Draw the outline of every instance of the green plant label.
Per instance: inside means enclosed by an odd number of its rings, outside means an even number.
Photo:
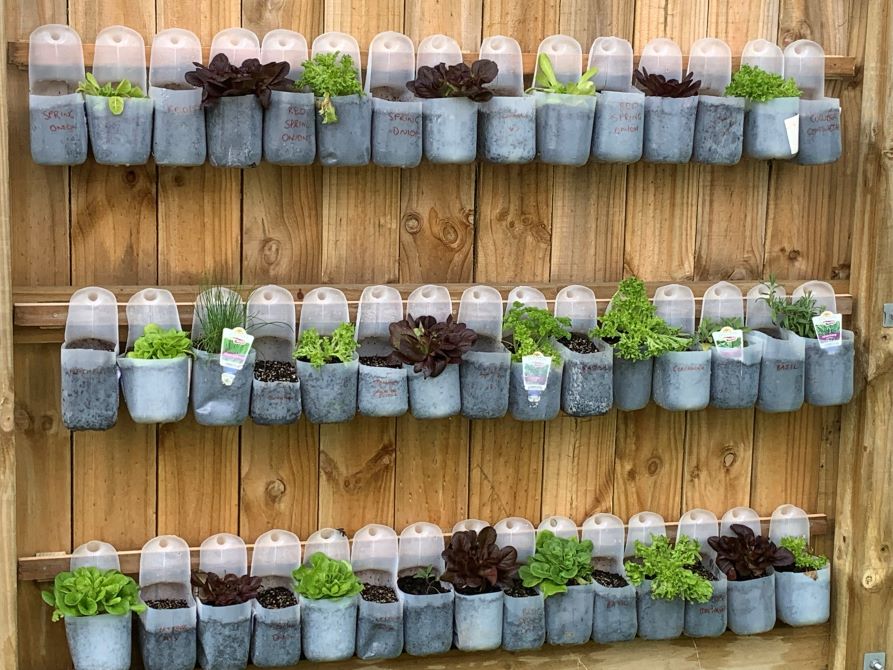
[[[552,362],[552,357],[543,355],[540,351],[530,355],[522,356],[522,373],[524,389],[528,392],[528,401],[534,406],[538,405],[543,391],[547,388],[548,380]]]
[[[825,311],[821,315],[813,317],[812,321],[819,345],[823,349],[841,346],[842,342],[842,315]]]
[[[721,356],[737,360],[743,360],[744,341],[743,340],[743,331],[726,326],[712,334],[715,346],[717,351]]]
[[[235,378],[235,373],[242,370],[250,352],[254,337],[246,332],[242,327],[233,329],[225,328],[223,332],[220,351],[220,364],[224,369],[221,378],[222,383],[227,386],[231,385]]]

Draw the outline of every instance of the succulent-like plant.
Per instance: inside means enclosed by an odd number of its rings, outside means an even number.
[[[311,59],[304,62],[302,77],[293,85],[297,90],[309,89],[317,98],[317,106],[323,124],[338,123],[337,112],[331,98],[336,96],[355,95],[364,95],[356,68],[350,56],[339,52],[317,54]]]
[[[782,538],[779,543],[781,547],[791,552],[794,557],[794,566],[780,566],[778,571],[791,571],[795,569],[802,571],[813,571],[821,569],[828,565],[829,561],[826,556],[814,553],[809,547],[806,539],[798,536],[788,536]]]
[[[520,567],[519,572],[523,586],[529,588],[540,586],[545,598],[567,591],[568,585],[584,585],[592,582],[592,567],[591,562],[593,545],[590,540],[581,541],[575,537],[561,538],[546,529],[537,534],[535,553],[530,558],[527,564]]]
[[[415,318],[408,314],[407,319],[389,324],[390,342],[394,350],[394,357],[404,364],[412,365],[415,373],[422,373],[425,378],[435,378],[445,370],[447,365],[460,363],[464,354],[477,342],[477,334],[463,323],[454,321],[451,314],[444,321],[438,322],[435,317],[426,315]]]
[[[127,354],[127,358],[156,360],[163,359],[172,359],[182,357],[191,351],[192,343],[187,333],[174,329],[164,330],[154,323],[146,324],[142,335],[134,341],[133,351]]]
[[[595,91],[595,84],[592,80],[598,72],[597,68],[593,67],[584,72],[576,82],[563,83],[558,79],[550,58],[547,53],[542,53],[538,56],[537,65],[538,65],[536,79],[530,91],[537,91],[547,93],[570,95],[593,95]]]
[[[708,539],[709,546],[717,552],[716,565],[730,581],[745,581],[765,577],[771,568],[792,566],[796,559],[789,549],[779,547],[769,539],[756,535],[748,526],[741,524],[734,524],[730,527],[735,536],[715,536]]]
[[[295,358],[305,359],[315,368],[319,368],[328,363],[340,362],[347,363],[352,360],[357,347],[357,343],[354,337],[354,325],[347,322],[337,326],[330,336],[321,336],[316,329],[310,328],[302,332],[297,346],[293,354]]]
[[[84,81],[80,82],[76,92],[88,95],[108,98],[108,106],[113,115],[123,114],[126,98],[143,98],[147,97],[140,87],[134,85],[127,79],[122,80],[116,84],[108,83],[100,85],[92,73],[86,73]]]
[[[405,86],[419,98],[430,99],[456,97],[465,97],[475,102],[488,102],[493,96],[493,92],[485,86],[492,82],[498,74],[498,67],[494,61],[486,59],[474,61],[470,67],[464,63],[447,66],[444,62],[433,67],[423,66],[418,69],[417,78],[408,82]]]
[[[506,334],[505,344],[512,352],[512,360],[519,363],[524,356],[540,353],[551,358],[556,365],[561,362],[561,355],[552,343],[552,339],[566,339],[570,337],[571,320],[566,317],[556,317],[547,310],[531,306],[526,306],[517,300],[504,316],[503,329]]]
[[[724,95],[729,96],[742,97],[755,102],[766,102],[781,97],[799,97],[802,93],[792,78],[785,79],[779,75],[768,72],[756,66],[742,65],[738,71],[733,75],[730,84],[726,87]]]
[[[62,572],[56,575],[52,590],[41,592],[42,599],[54,609],[52,616],[53,623],[66,617],[94,616],[104,614],[121,616],[145,611],[146,606],[139,598],[139,588],[132,578],[112,569],[104,570],[93,567],[81,567],[71,571]]]
[[[646,580],[652,580],[651,595],[653,599],[671,600],[679,598],[694,602],[705,602],[710,599],[713,593],[713,586],[706,578],[693,572],[690,567],[700,563],[699,544],[696,540],[685,536],[679,536],[673,545],[666,536],[652,534],[650,546],[636,540],[635,547],[636,560],[627,561],[624,566],[631,584],[639,586]]]
[[[322,552],[317,552],[310,557],[310,563],[298,567],[293,573],[295,591],[302,596],[313,600],[328,599],[352,596],[359,593],[363,590],[363,586],[354,573],[349,561],[332,559]]]
[[[478,532],[472,530],[460,531],[453,534],[448,545],[442,553],[446,567],[442,580],[453,584],[459,592],[468,595],[476,593],[484,593],[511,587],[518,571],[517,552],[514,547],[499,548],[496,544],[497,532],[491,525]]]
[[[240,67],[232,64],[224,53],[218,53],[207,66],[195,62],[196,70],[186,73],[185,78],[186,82],[202,89],[202,107],[214,107],[222,97],[256,95],[264,108],[269,107],[272,90],[293,90],[294,82],[287,77],[290,67],[286,61],[261,64],[257,58],[246,59]]]
[[[698,95],[701,85],[701,80],[693,80],[693,73],[689,72],[680,80],[674,79],[667,79],[664,75],[654,74],[649,74],[645,68],[634,72],[634,78],[637,85],[649,96],[672,98],[684,98]]]
[[[240,576],[228,573],[222,576],[213,572],[193,571],[191,577],[191,582],[195,596],[204,604],[210,606],[226,606],[242,604],[256,598],[261,586],[261,578],[244,575]]]

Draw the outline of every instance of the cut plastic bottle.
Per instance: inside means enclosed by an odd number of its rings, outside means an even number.
[[[842,151],[841,122],[841,107],[839,98],[829,98],[824,95],[825,71],[825,54],[821,46],[813,41],[801,39],[791,43],[784,49],[785,74],[793,78],[802,93],[799,104],[799,150],[797,156],[797,162],[804,165],[816,165],[832,163],[840,158]]]
[[[693,151],[693,161],[700,163],[719,165],[733,165],[739,163],[743,150],[745,107],[745,98],[723,95],[731,80],[731,49],[726,42],[712,37],[696,40],[692,45],[688,68],[694,79],[701,81],[696,118]]]
[[[252,601],[253,617],[251,652],[251,663],[258,667],[287,667],[297,663],[301,655],[301,614],[298,600],[296,595],[294,605],[276,608],[266,608],[259,598]],[[301,546],[299,538],[291,532],[275,529],[260,535],[254,545],[251,566],[251,576],[262,578],[262,589],[284,589],[294,595],[292,572],[301,565]]]
[[[526,651],[540,649],[545,641],[545,606],[542,592],[537,587],[532,595],[528,589],[517,586],[505,592],[503,618],[502,648],[508,651]],[[510,546],[516,549],[518,563],[526,564],[535,551],[536,530],[531,522],[519,517],[510,517],[501,520],[494,525],[497,535],[496,545],[502,548]]]
[[[409,409],[409,401],[406,368],[398,361],[391,361],[393,349],[390,343],[389,327],[391,323],[398,322],[403,319],[403,302],[399,291],[389,285],[366,286],[361,295],[357,312],[356,335],[360,360],[358,384],[358,412],[365,416],[379,416],[392,417],[404,415]]]
[[[594,612],[591,639],[600,644],[607,644],[635,639],[637,628],[636,588],[627,582],[623,585],[605,585],[597,571],[594,575]],[[623,563],[625,532],[623,521],[619,517],[605,513],[599,513],[589,517],[584,521],[581,532],[583,540],[589,540],[593,543],[592,562],[594,570],[615,575],[626,581],[627,577]]]
[[[316,155],[315,97],[312,93],[295,90],[271,91],[270,104],[264,112],[263,135],[263,158],[267,162],[279,165],[308,165],[314,162]],[[296,81],[301,78],[304,63],[308,57],[307,41],[301,33],[284,29],[275,29],[265,34],[261,46],[261,63],[287,62],[289,66],[288,78]]]
[[[685,604],[685,622],[684,631],[686,636],[695,638],[704,637],[718,637],[725,632],[727,625],[727,581],[725,576],[716,566],[716,553],[708,543],[708,539],[719,535],[719,522],[715,514],[707,510],[697,508],[688,511],[680,518],[677,535],[690,538],[698,542],[701,559],[700,566],[711,575],[712,596],[708,601],[701,603],[690,601]]]
[[[396,602],[380,602],[360,597],[357,627],[356,654],[362,660],[379,660],[395,658],[401,655],[404,647],[403,595],[397,587],[398,555],[398,536],[392,528],[379,524],[368,524],[355,533],[351,550],[351,563],[358,578],[365,584],[392,589],[396,597]]]
[[[643,159],[647,162],[677,164],[688,163],[692,156],[698,103],[698,96],[680,98],[646,95],[643,147]],[[682,80],[682,55],[680,47],[669,38],[656,38],[647,43],[643,50],[639,66],[650,75],[662,75],[668,79]]]
[[[790,159],[798,153],[799,145],[799,97],[779,97],[766,102],[748,101],[745,121],[744,144],[744,154],[748,157],[761,160],[780,159]],[[742,65],[750,65],[780,76],[785,76],[785,60],[781,47],[762,39],[747,42],[743,51],[741,61]]]
[[[466,352],[460,365],[461,409],[463,416],[472,419],[488,419],[499,418],[507,414],[509,401],[509,383],[511,368],[511,354],[502,343],[502,328],[503,308],[502,297],[498,290],[489,286],[477,285],[465,290],[460,300],[458,320],[477,333],[477,339],[471,350]]]
[[[632,163],[641,159],[643,148],[645,94],[632,87],[633,65],[633,47],[628,41],[617,37],[598,37],[590,48],[588,68],[596,67],[598,71],[595,80],[598,95],[591,148],[591,156],[593,160],[612,163]]]

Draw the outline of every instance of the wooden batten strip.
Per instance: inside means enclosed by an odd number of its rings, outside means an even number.
[[[18,559],[18,581],[50,581],[59,573],[69,569],[71,555],[64,552],[50,552]],[[808,518],[810,522],[810,536],[821,536],[833,533],[833,521],[825,514],[809,514]],[[118,551],[122,573],[138,575],[141,550]],[[675,539],[679,522],[666,522],[667,537]],[[199,547],[190,547],[192,567],[197,569],[199,558]],[[764,535],[768,533],[770,517],[760,517]],[[254,544],[248,544],[249,565]],[[453,533],[444,533],[443,538],[449,538]],[[306,541],[301,541],[302,547],[306,547]],[[583,529],[578,527],[578,532]]]

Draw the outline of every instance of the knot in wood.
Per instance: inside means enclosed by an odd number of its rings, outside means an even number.
[[[882,576],[878,574],[876,570],[870,569],[863,574],[861,582],[864,589],[872,593],[876,593],[883,590],[885,581]]]
[[[647,462],[646,468],[649,475],[653,477],[657,475],[660,470],[662,466],[662,459],[658,457],[651,457]]]
[[[414,235],[420,232],[422,225],[422,216],[417,212],[410,211],[403,216],[402,222],[401,222],[405,230],[409,233]]]
[[[123,180],[128,186],[132,186],[136,184],[138,180],[138,178],[135,170],[129,169],[123,172]]]
[[[723,467],[727,469],[731,468],[735,464],[737,460],[737,452],[734,446],[730,445],[726,445],[723,450],[722,455],[722,459]]]
[[[33,424],[32,416],[30,414],[24,407],[18,406],[15,409],[14,413],[15,429],[21,431],[26,431],[32,428]]]
[[[268,482],[266,488],[266,495],[270,501],[276,503],[282,498],[286,490],[286,484],[279,478]]]
[[[262,244],[261,254],[265,264],[271,266],[277,263],[280,259],[282,246],[279,240],[272,238],[265,238]]]
[[[788,260],[793,261],[799,260],[801,256],[801,252],[797,249],[793,249],[788,252],[787,256]]]

